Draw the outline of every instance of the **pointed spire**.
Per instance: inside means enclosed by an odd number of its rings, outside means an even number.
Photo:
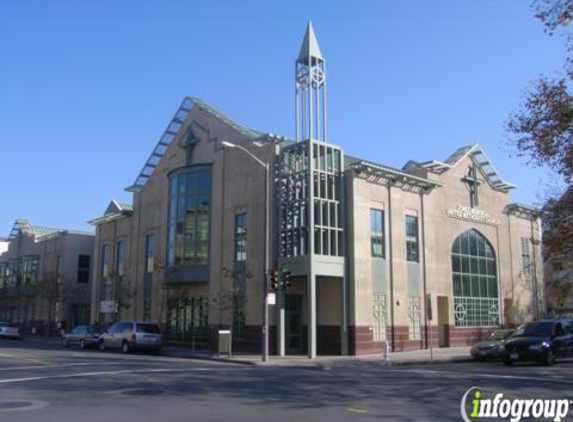
[[[299,53],[298,60],[307,59],[309,56],[321,59],[323,59],[314,31],[311,21],[309,20],[305,36]]]

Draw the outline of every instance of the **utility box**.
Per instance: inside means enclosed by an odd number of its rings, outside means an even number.
[[[232,354],[231,351],[231,330],[218,330],[218,356],[226,355],[230,358]]]

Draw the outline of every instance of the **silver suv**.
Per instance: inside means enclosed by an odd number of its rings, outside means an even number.
[[[158,324],[147,322],[125,321],[115,323],[100,335],[98,342],[98,348],[102,351],[108,349],[121,349],[125,354],[135,349],[148,350],[158,353],[162,347],[162,337]]]

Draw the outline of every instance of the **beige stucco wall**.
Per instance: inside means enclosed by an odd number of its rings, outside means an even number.
[[[462,180],[473,161],[467,156],[453,168],[440,175],[430,173],[429,178],[444,184],[425,195],[395,186],[390,188],[347,171],[347,182],[351,225],[348,229],[350,241],[351,324],[369,326],[373,325],[372,306],[373,287],[370,236],[370,208],[384,209],[386,245],[386,276],[388,281],[393,280],[393,297],[394,325],[408,326],[408,264],[406,254],[405,215],[414,215],[419,218],[420,280],[423,285],[425,275],[426,292],[432,295],[434,318],[433,324],[436,324],[437,296],[449,296],[449,324],[454,325],[451,249],[456,238],[467,230],[475,229],[488,239],[496,252],[500,301],[500,318],[502,323],[509,322],[504,320],[504,300],[513,298],[514,304],[515,323],[532,317],[531,306],[531,292],[527,290],[525,281],[520,279],[512,269],[521,268],[520,237],[530,237],[533,229],[534,237],[539,238],[537,222],[505,214],[506,207],[510,202],[509,194],[495,190],[485,182],[479,188],[479,208],[498,221],[496,225],[448,217],[447,210],[459,206],[470,207],[470,196],[467,186]],[[538,276],[541,281],[541,269],[538,246],[535,250]],[[391,313],[389,300],[388,319],[390,324]],[[390,285],[386,291],[390,299]]]
[[[138,319],[143,316],[143,291],[145,240],[147,234],[154,234],[154,260],[158,267],[166,268],[167,233],[169,186],[169,173],[186,165],[186,149],[183,143],[187,129],[190,125],[199,141],[193,151],[191,165],[207,164],[211,166],[211,197],[209,263],[209,277],[202,282],[183,283],[189,296],[210,296],[209,322],[213,325],[229,324],[229,315],[219,304],[227,300],[233,279],[226,274],[224,269],[234,269],[234,235],[235,213],[248,212],[247,272],[251,275],[247,281],[247,304],[246,325],[260,324],[262,308],[260,304],[264,269],[264,169],[239,149],[221,148],[221,141],[227,141],[244,147],[266,162],[273,162],[277,147],[273,145],[261,147],[254,145],[238,132],[198,107],[194,107],[179,132],[180,136],[173,141],[142,191],[134,193],[133,215],[118,222],[105,223],[98,226],[97,244],[110,243],[116,244],[120,234],[129,239],[125,266],[130,269],[129,278],[135,282],[134,306],[129,311],[128,317]],[[165,306],[162,302],[165,271],[158,270],[153,275],[153,320],[165,321]],[[115,245],[111,252],[110,266],[115,260]],[[114,234],[114,224],[118,224],[116,234]],[[197,123],[207,131],[198,129]],[[99,250],[95,256],[99,263]]]

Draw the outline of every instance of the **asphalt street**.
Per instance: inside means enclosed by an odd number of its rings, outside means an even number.
[[[125,354],[92,350],[62,349],[52,343],[28,340],[16,341],[0,340],[0,422],[38,421],[42,422],[61,421],[150,421],[154,422],[187,421],[348,421],[353,420],[412,421],[461,421],[460,402],[465,391],[474,386],[480,387],[485,397],[500,393],[509,398],[573,398],[573,361],[559,363],[552,367],[533,365],[506,367],[499,362],[420,365],[389,367],[380,362],[367,360],[343,360],[331,362],[325,368],[244,365],[139,354]]]

